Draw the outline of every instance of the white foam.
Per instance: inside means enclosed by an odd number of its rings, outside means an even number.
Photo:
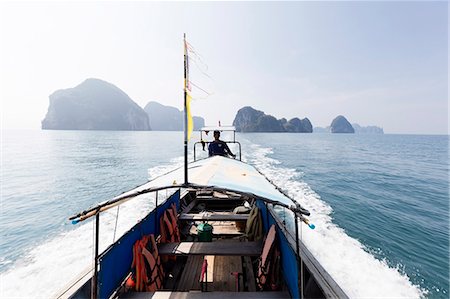
[[[17,260],[8,271],[0,274],[0,298],[49,298],[56,295],[71,281],[84,270],[92,266],[93,254],[93,221],[87,221],[76,226],[73,230],[62,233],[29,251],[28,253]],[[116,240],[152,209],[154,205],[153,195],[147,193],[125,203],[120,206],[115,238]],[[100,253],[113,242],[116,223],[117,207],[101,214],[100,231]],[[154,177],[160,175],[180,165],[180,158],[172,159],[170,164],[149,169],[149,176]],[[159,199],[164,200],[165,192],[160,192]]]
[[[249,144],[250,149],[246,151],[252,155],[245,155],[244,159],[254,165],[270,179],[311,212],[310,221],[316,225],[316,229],[312,230],[305,225],[301,225],[302,241],[321,264],[350,298],[419,298],[426,295],[426,291],[422,290],[419,286],[413,285],[407,276],[399,272],[399,269],[389,267],[385,261],[380,261],[370,254],[359,241],[348,236],[343,229],[334,224],[331,217],[332,209],[328,204],[321,200],[320,196],[301,180],[302,174],[294,169],[290,169],[280,166],[281,162],[268,156],[273,150],[253,144]]]

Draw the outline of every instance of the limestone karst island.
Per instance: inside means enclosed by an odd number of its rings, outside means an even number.
[[[42,121],[42,129],[51,130],[122,130],[145,131],[151,130],[162,131],[183,131],[183,112],[174,107],[166,106],[151,100],[143,109],[128,96],[124,91],[112,84],[99,79],[91,78],[72,88],[57,90],[48,97],[50,101],[47,114]],[[246,133],[257,132],[317,133],[362,133],[383,134],[383,129],[375,126],[363,127],[357,124],[351,124],[344,116],[340,115],[333,119],[330,125],[326,128],[314,127],[307,117],[302,119],[295,117],[289,120],[285,118],[278,119],[271,115],[255,109],[249,106],[245,106],[237,111],[233,124],[238,132]],[[198,130],[205,125],[204,118],[197,116],[193,116],[194,130]]]
[[[176,108],[159,104],[155,102],[149,102],[143,109],[128,96],[124,91],[112,84],[99,79],[88,79],[75,87],[56,91],[49,96],[50,100],[48,111],[42,123],[42,129],[59,130],[125,130],[146,131],[150,130],[173,131],[183,131],[182,112]],[[204,125],[204,118],[194,116],[194,129],[198,129]]]

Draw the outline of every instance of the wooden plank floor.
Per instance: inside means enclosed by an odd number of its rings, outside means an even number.
[[[167,290],[172,290],[172,291],[176,290],[176,286],[178,283],[184,269],[184,265],[185,265],[182,261],[183,257],[178,257],[176,262],[174,266],[170,269],[166,269],[166,278],[164,284],[164,289]]]
[[[255,277],[252,265],[251,258],[247,256],[244,256],[243,259],[245,270],[246,283],[248,291],[253,292],[257,291],[256,290],[256,277]]]
[[[214,266],[213,281],[211,284],[211,290],[225,292],[223,291],[233,292],[237,292],[236,285],[236,280],[235,276],[230,273],[234,273],[232,272],[242,273],[242,261],[240,256],[215,256],[214,262]],[[240,289],[243,289],[243,280],[241,274],[239,277],[239,285]],[[209,291],[209,285],[208,288]]]
[[[208,284],[207,289],[210,293],[212,291],[231,292],[236,292],[236,277],[232,273],[234,272],[243,273],[242,259],[238,256],[207,256],[208,266],[207,280]],[[180,279],[175,289],[178,291],[183,291],[200,290],[201,288],[200,280],[201,270],[204,258],[203,256],[190,256],[187,261]],[[239,277],[239,290],[244,291],[243,278],[241,274]]]
[[[184,270],[178,283],[176,287],[177,290],[180,291],[201,290],[201,286],[199,280],[201,272],[203,262],[204,258],[203,256],[189,256],[185,265]]]
[[[133,292],[121,295],[120,298],[139,299],[218,299],[232,298],[234,299],[253,298],[267,299],[272,298],[290,298],[289,292],[255,292],[255,277],[250,278],[246,272],[247,280],[247,288],[244,287],[243,277],[240,277],[239,286],[239,292],[236,292],[236,281],[235,276],[230,274],[233,272],[244,273],[244,268],[252,265],[247,265],[244,267],[243,263],[251,263],[250,258],[246,260],[238,256],[189,256],[183,268],[183,272],[175,288],[176,291],[140,292],[142,293]],[[199,281],[204,258],[208,260],[208,274],[207,279],[208,283],[207,292],[200,292],[201,286]],[[248,287],[248,280],[253,280],[253,287]],[[252,270],[250,275],[254,275]]]
[[[218,222],[214,223],[213,228],[213,236],[239,236],[244,234],[244,232],[243,231],[239,231],[237,227],[236,226],[235,222],[225,221],[220,221],[222,222]],[[189,234],[195,236],[197,235],[197,227],[193,224],[190,228]]]

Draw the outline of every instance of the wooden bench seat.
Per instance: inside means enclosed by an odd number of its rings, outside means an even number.
[[[214,202],[221,201],[227,202],[228,201],[237,201],[241,202],[246,200],[245,198],[239,197],[229,198],[211,197],[197,197],[196,199],[199,201],[210,201]]]
[[[167,243],[158,245],[158,251],[160,255],[211,255],[234,256],[260,256],[262,251],[262,242],[241,242],[237,241],[229,242],[215,241],[217,242],[189,242]]]
[[[198,214],[194,214],[184,213],[180,214],[179,218],[177,219],[180,221],[245,221],[249,218],[249,214],[235,214],[231,212],[213,212],[215,213]]]
[[[239,299],[256,298],[260,299],[279,298],[291,298],[288,292],[275,291],[257,292],[201,292],[197,291],[191,292],[180,292],[160,291],[155,292],[132,292],[124,294],[119,298],[138,299],[204,299],[223,299],[228,298]]]

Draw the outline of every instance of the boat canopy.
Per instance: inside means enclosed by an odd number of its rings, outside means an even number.
[[[136,197],[148,197],[150,192],[172,188],[188,188],[193,185],[199,186],[219,188],[238,192],[251,194],[258,197],[279,203],[287,207],[293,205],[293,201],[285,195],[282,192],[254,167],[241,161],[221,156],[214,156],[207,159],[200,160],[193,162],[188,165],[189,175],[189,185],[184,185],[184,168],[180,167],[168,173],[155,178],[147,183],[135,188],[112,199],[98,204],[97,207],[89,209],[69,218],[71,220],[75,219],[84,220],[92,216],[98,211],[103,211]],[[299,211],[309,216],[309,212],[299,207]]]
[[[236,128],[233,126],[205,126],[200,129],[200,131],[205,131],[203,132],[210,131],[236,131]]]
[[[188,165],[189,173],[189,183],[204,186],[210,186],[242,192],[249,193],[283,203],[289,206],[294,202],[283,194],[257,170],[252,166],[246,163],[233,159],[221,156],[214,156],[207,159],[199,160]],[[152,188],[174,184],[178,184],[183,182],[183,168],[179,168],[163,176],[158,177],[151,181],[128,192],[131,194],[134,192]]]

